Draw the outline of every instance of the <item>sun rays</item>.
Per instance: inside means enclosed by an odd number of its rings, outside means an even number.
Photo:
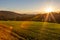
[[[54,13],[47,13],[45,18],[44,22],[48,22],[52,21],[56,22],[56,20],[53,14]]]

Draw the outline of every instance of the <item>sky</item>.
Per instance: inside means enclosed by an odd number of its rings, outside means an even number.
[[[53,6],[53,8],[58,9],[60,9],[60,0],[0,0],[0,10],[2,10],[13,11],[22,13],[27,12],[39,12],[43,11],[44,8],[48,6]]]

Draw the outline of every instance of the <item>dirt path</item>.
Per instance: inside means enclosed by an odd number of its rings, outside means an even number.
[[[12,33],[12,29],[8,28],[7,26],[3,25],[0,24],[0,40],[26,40],[13,32]]]

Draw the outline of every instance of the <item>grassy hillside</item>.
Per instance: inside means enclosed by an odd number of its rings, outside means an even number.
[[[39,22],[51,22],[51,23],[60,23],[60,19],[59,18],[60,17],[60,12],[57,13],[57,12],[51,12],[48,14],[48,13],[44,13],[42,14],[42,13],[40,13],[38,14],[37,12],[36,14],[29,14],[29,13],[28,14],[22,14],[22,13],[19,14],[19,13],[11,12],[11,11],[0,11],[0,21],[39,21]],[[47,16],[49,16],[47,17]],[[46,18],[47,18],[47,19]],[[46,19],[46,20],[45,20]]]
[[[43,22],[39,22],[27,21],[0,21],[0,25],[1,24],[5,25],[12,29],[12,32],[14,32],[18,34],[20,36],[26,39],[27,40],[60,40],[60,24],[52,23]]]

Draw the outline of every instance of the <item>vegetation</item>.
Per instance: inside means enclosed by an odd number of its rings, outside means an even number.
[[[0,11],[0,20],[9,21],[34,21],[45,22],[49,22],[56,23],[60,23],[60,18],[59,20],[60,14],[60,12],[56,13],[58,12],[45,13],[43,14],[39,13],[41,14],[36,13],[38,14],[19,14],[14,12],[6,11]],[[46,17],[48,17],[47,20],[46,19],[45,21]]]
[[[60,24],[54,23],[43,22],[39,22],[29,21],[0,21],[0,24],[6,25],[8,28],[12,28],[12,30],[11,31],[26,39],[27,40],[60,40]],[[21,40],[22,40],[22,39],[21,38]]]

